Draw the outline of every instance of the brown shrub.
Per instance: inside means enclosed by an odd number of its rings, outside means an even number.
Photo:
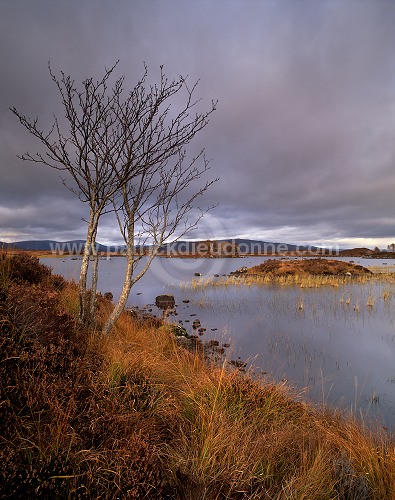
[[[29,463],[22,453],[3,449],[0,453],[0,458],[2,465],[0,472],[0,480],[3,486],[1,498],[34,498],[53,499],[57,498],[96,499],[110,500],[114,499],[136,499],[147,498],[157,500],[171,497],[165,493],[170,490],[166,486],[162,477],[161,468],[156,449],[141,434],[137,433],[121,444],[118,449],[97,452],[90,450],[85,450],[79,454],[69,454],[64,451],[53,457],[43,457],[39,460],[34,460]]]
[[[5,306],[1,319],[9,328],[2,328],[0,339],[0,390],[2,414],[0,433],[5,442],[0,455],[1,460],[0,483],[6,485],[2,493],[4,498],[165,498],[159,454],[151,437],[141,435],[140,428],[155,429],[155,421],[149,417],[157,396],[148,379],[141,372],[116,373],[112,381],[103,378],[103,357],[96,349],[98,344],[91,340],[92,332],[78,331],[71,316],[60,305],[60,294],[47,280],[36,285],[25,282],[11,283],[6,291]]]
[[[50,277],[52,271],[48,267],[40,263],[38,258],[25,253],[21,253],[9,256],[5,254],[2,255],[1,262],[1,266],[7,266],[10,280],[17,282],[27,282],[31,284],[37,284]]]
[[[59,306],[59,292],[48,286],[43,284],[31,285],[28,283],[12,283],[8,289],[7,298],[9,314],[9,318],[15,328],[24,336],[33,337],[44,343],[48,343],[53,340],[62,336],[70,338],[75,326],[75,320],[64,309]]]

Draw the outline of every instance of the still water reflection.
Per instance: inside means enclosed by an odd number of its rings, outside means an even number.
[[[177,315],[172,320],[182,323],[191,334],[193,319],[198,318],[206,329],[204,339],[216,339],[223,343],[230,343],[228,357],[247,360],[256,373],[261,373],[276,380],[287,380],[290,384],[306,391],[306,395],[318,403],[323,402],[346,408],[370,418],[381,418],[386,426],[395,428],[395,288],[386,282],[361,284],[351,283],[335,288],[326,286],[317,289],[266,285],[214,287],[192,287],[190,282],[216,275],[224,275],[243,266],[257,265],[266,258],[257,257],[238,259],[177,259],[155,258],[147,274],[133,287],[128,306],[148,306],[159,314],[154,305],[156,294],[171,293],[176,297]],[[112,291],[116,300],[121,290],[125,261],[122,257],[100,261],[99,291]],[[80,260],[62,259],[42,259],[42,261],[69,279],[78,279]],[[380,266],[386,261],[357,259],[360,264]],[[202,278],[194,277],[195,273],[201,273]]]

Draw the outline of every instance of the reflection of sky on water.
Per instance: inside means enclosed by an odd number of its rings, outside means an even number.
[[[229,287],[206,287],[200,290],[180,287],[180,283],[192,281],[195,272],[201,273],[203,277],[226,274],[244,265],[255,265],[265,259],[175,259],[157,258],[153,263],[148,272],[132,289],[129,305],[142,306],[155,303],[155,296],[164,293],[174,293],[178,307],[174,321],[181,321],[192,334],[192,322],[197,316],[207,330],[204,339],[216,338],[222,342],[231,342],[231,356],[250,360],[257,373],[265,372],[277,380],[286,379],[292,384],[302,388],[307,386],[309,396],[318,402],[324,401],[357,411],[369,416],[383,416],[387,425],[395,426],[395,328],[394,289],[384,301],[383,292],[389,288],[388,284],[349,284],[339,288],[325,287],[317,289],[271,286]],[[112,291],[116,299],[120,292],[125,262],[121,257],[101,261],[99,288],[102,292]],[[80,262],[67,258],[44,260],[57,272],[75,280],[78,276]],[[372,261],[360,260],[362,265],[371,265]],[[374,307],[365,305],[373,298]],[[183,303],[186,298],[191,302]]]

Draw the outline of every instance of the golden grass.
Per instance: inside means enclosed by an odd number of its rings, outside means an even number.
[[[301,288],[318,288],[324,286],[337,287],[351,283],[358,283],[362,284],[380,282],[388,283],[389,286],[395,285],[395,273],[383,272],[372,274],[356,275],[351,278],[347,276],[294,274],[290,275],[272,275],[268,274],[258,275],[249,274],[233,275],[218,278],[212,277],[201,279],[194,279],[189,282],[182,282],[180,286],[183,289],[190,289],[197,290],[209,287],[250,286],[253,285],[260,285],[265,286],[269,285],[284,286],[297,286]]]
[[[180,349],[166,327],[151,330],[137,324],[129,317],[123,316],[116,328],[101,344],[108,362],[108,378],[114,377],[114,365],[124,373],[137,370],[144,373],[161,396],[154,411],[169,423],[170,439],[160,445],[158,451],[165,466],[168,481],[177,487],[179,498],[203,499],[222,498],[330,499],[341,498],[395,498],[395,463],[394,440],[379,427],[373,431],[351,417],[345,417],[336,412],[317,408],[304,402],[290,389],[284,386],[255,380],[223,365],[219,367],[208,365],[199,354],[192,354]]]
[[[352,417],[304,402],[290,387],[255,379],[225,364],[218,366],[209,364],[200,353],[191,353],[179,347],[169,326],[153,327],[124,313],[109,336],[104,337],[97,331],[74,331],[68,342],[58,339],[57,345],[21,344],[12,328],[8,328],[2,344],[3,361],[0,368],[14,362],[14,370],[1,372],[9,400],[2,405],[7,410],[3,435],[3,479],[10,491],[22,485],[26,494],[40,494],[42,498],[76,498],[78,494],[91,498],[263,499],[289,500],[370,499],[395,499],[395,438],[378,425],[369,427]],[[57,294],[59,305],[76,315],[77,287],[70,284]],[[103,299],[100,304],[99,323],[105,320],[112,305]],[[15,375],[19,382],[12,390]],[[5,320],[8,309],[1,312]]]

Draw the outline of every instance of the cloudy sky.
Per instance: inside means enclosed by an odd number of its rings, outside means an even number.
[[[61,114],[57,92],[49,77],[47,66],[49,60],[55,72],[62,70],[80,82],[87,76],[98,77],[119,58],[118,74],[124,74],[131,88],[143,73],[143,61],[147,64],[150,77],[154,80],[161,64],[170,78],[187,74],[190,82],[200,79],[197,92],[202,110],[209,108],[212,98],[220,101],[209,125],[198,137],[195,147],[205,147],[207,156],[212,159],[210,176],[221,178],[204,196],[205,205],[218,204],[191,237],[243,237],[281,242],[326,245],[384,247],[395,240],[395,4],[388,0],[18,0],[0,0],[0,49],[1,53],[0,108],[0,240],[49,239],[65,240],[84,237],[86,209],[62,184],[59,173],[47,167],[20,161],[15,155],[28,151],[43,151],[41,145],[23,129],[9,110],[12,105],[28,116],[39,117],[44,129],[50,122],[52,113]],[[101,227],[99,242],[118,243],[120,238],[112,221],[107,219]]]

